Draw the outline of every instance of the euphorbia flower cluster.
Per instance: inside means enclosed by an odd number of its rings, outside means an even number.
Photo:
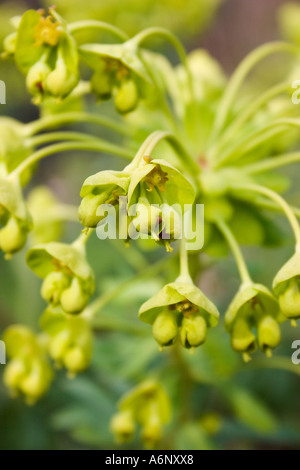
[[[222,257],[230,247],[236,261],[241,280],[240,288],[225,314],[225,327],[230,336],[232,348],[243,355],[246,363],[257,347],[269,357],[281,340],[280,322],[290,319],[294,325],[300,316],[300,229],[298,221],[299,209],[290,207],[280,194],[286,188],[286,178],[272,170],[300,160],[300,152],[288,152],[300,141],[296,135],[287,133],[282,140],[283,130],[300,127],[300,123],[290,105],[287,81],[249,100],[239,99],[241,88],[255,65],[272,54],[285,53],[292,56],[294,70],[298,67],[299,51],[293,44],[279,42],[262,46],[250,54],[227,81],[220,67],[206,52],[199,50],[187,57],[179,41],[168,30],[151,28],[130,39],[121,31],[101,22],[66,23],[52,7],[48,12],[30,10],[14,21],[16,29],[5,41],[5,55],[13,56],[17,66],[25,77],[27,88],[35,104],[41,107],[41,118],[26,125],[9,118],[0,118],[0,248],[8,258],[25,247],[28,233],[33,229],[31,240],[39,241],[28,249],[26,257],[29,268],[42,279],[41,294],[47,305],[41,319],[42,337],[23,326],[10,327],[4,335],[11,360],[5,371],[4,382],[12,391],[24,394],[30,403],[40,398],[49,388],[52,376],[47,353],[58,367],[65,367],[71,375],[84,371],[92,360],[93,322],[107,300],[107,293],[89,304],[95,290],[94,274],[87,258],[85,247],[94,229],[106,223],[107,214],[100,209],[105,205],[121,212],[121,197],[125,201],[126,235],[121,237],[127,244],[130,240],[130,226],[143,238],[151,238],[166,248],[160,256],[180,258],[180,273],[161,282],[161,289],[141,306],[138,318],[152,326],[152,333],[160,348],[178,352],[178,344],[191,351],[204,345],[210,329],[218,324],[219,310],[199,288],[193,275],[199,271],[201,253],[194,253],[192,271],[189,266],[189,254],[181,230],[181,218],[186,206],[205,203],[205,243],[202,251],[214,258]],[[84,175],[79,208],[63,205],[45,188],[36,188],[26,200],[22,189],[30,180],[39,161],[53,154],[81,150],[116,155],[127,160],[127,166]],[[137,425],[141,425],[143,442],[150,448],[156,445],[170,416],[169,398],[156,380],[145,380],[119,402],[119,412],[111,420],[111,429],[120,442],[132,438]],[[265,286],[253,281],[242,253],[241,245],[267,246],[278,242],[277,230],[265,210],[281,211],[291,224],[296,239],[295,254],[275,277],[272,292]],[[153,36],[169,41],[183,62],[173,67],[166,58],[143,47]],[[115,34],[117,43],[78,43],[77,31],[92,26]],[[59,127],[80,121],[93,124],[120,135],[111,139],[73,131],[58,131]],[[84,98],[85,93],[94,96],[100,105],[100,112],[62,112],[60,106]],[[61,222],[74,219],[75,212],[84,232],[70,244],[61,239]],[[113,100],[114,109],[114,120],[100,113],[102,100]],[[88,80],[81,80],[79,65],[81,59],[90,71]],[[44,214],[49,213],[49,231]]]

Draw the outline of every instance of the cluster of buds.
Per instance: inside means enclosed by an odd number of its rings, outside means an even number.
[[[205,342],[208,328],[216,326],[219,318],[219,312],[213,303],[191,282],[182,282],[179,277],[178,280],[163,287],[160,291],[141,306],[139,313],[139,318],[143,321],[152,325],[153,335],[161,348],[174,344],[179,337],[180,342],[183,347],[192,350]]]
[[[182,232],[182,215],[186,207],[193,203],[195,196],[193,187],[183,174],[163,159],[152,160],[148,157],[144,157],[142,164],[133,170],[128,167],[121,172],[113,171],[103,171],[87,178],[83,185],[81,192],[82,201],[79,210],[79,218],[84,227],[96,227],[105,217],[105,211],[99,211],[100,205],[112,205],[118,210],[121,195],[127,202],[126,218],[127,236],[131,238],[146,238],[151,237],[157,242],[165,246],[167,250],[171,252],[170,243],[175,239],[179,239]]]
[[[51,367],[47,359],[44,342],[44,338],[40,336],[36,336],[29,328],[20,325],[16,325],[7,329],[3,337],[6,346],[7,356],[11,359],[5,369],[3,379],[5,384],[9,389],[13,395],[17,395],[21,394],[25,397],[27,404],[33,404],[46,393],[50,386],[53,375]]]
[[[72,245],[56,242],[51,242],[46,244],[41,244],[29,250],[27,254],[27,263],[34,273],[44,280],[42,285],[41,292],[42,297],[53,307],[60,306],[66,314],[77,314],[83,311],[88,303],[90,298],[94,292],[95,286],[94,276],[90,266],[87,262],[82,244],[76,242]]]
[[[82,317],[66,315],[60,308],[48,308],[41,317],[41,327],[48,337],[48,350],[50,357],[54,360],[57,367],[64,367],[68,370],[70,378],[83,371],[89,366],[92,355],[92,350],[93,336],[90,324],[88,320]]]
[[[276,299],[265,286],[258,284],[251,284],[247,285],[243,285],[233,300],[226,313],[225,318],[225,326],[231,337],[231,343],[234,350],[243,354],[243,358],[247,362],[251,359],[250,354],[254,352],[258,346],[260,350],[270,356],[272,352],[279,344],[281,340],[281,332],[279,324],[285,319],[281,313]]]
[[[147,79],[147,73],[141,61],[135,52],[128,48],[127,43],[114,45],[94,44],[83,45],[79,48],[79,52],[85,61],[93,71],[91,79],[91,88],[93,93],[101,100],[107,100],[113,97],[115,109],[122,114],[128,113],[136,109],[140,100],[143,96],[143,91],[148,82]]]
[[[119,412],[111,419],[111,429],[118,442],[125,442],[132,439],[138,424],[142,427],[142,439],[145,446],[150,449],[156,446],[162,437],[163,425],[169,423],[171,411],[169,399],[163,388],[157,383],[153,381],[147,381],[136,387],[125,395],[119,402]]]
[[[66,24],[62,18],[56,13],[54,9],[49,9],[49,16],[44,16],[44,10],[28,10],[19,20],[17,24],[17,31],[8,37],[5,43],[7,53],[14,55],[17,66],[26,77],[26,84],[29,91],[33,96],[36,104],[46,97],[64,98],[75,88],[79,80],[77,46],[73,38],[69,33]]]

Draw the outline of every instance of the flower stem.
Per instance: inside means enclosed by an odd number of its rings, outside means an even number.
[[[247,174],[251,174],[251,175],[268,171],[295,163],[300,162],[300,152],[293,152],[284,154],[271,158],[266,159],[256,163],[248,165],[243,167],[243,172]]]
[[[186,247],[186,241],[183,237],[180,241],[180,274],[176,281],[180,282],[193,283],[189,272],[188,255]]]
[[[125,41],[128,39],[128,35],[120,29],[108,23],[102,21],[94,20],[80,20],[82,21],[77,21],[69,24],[68,27],[70,33],[75,33],[79,31],[86,30],[97,29],[101,31],[103,31],[110,32],[123,41]]]
[[[98,140],[97,138],[88,134],[77,132],[53,132],[39,135],[34,137],[32,137],[26,140],[26,146],[29,148],[35,147],[53,142],[70,140],[73,141],[77,140],[80,141],[89,141]]]
[[[241,141],[236,144],[216,162],[215,168],[222,166],[226,163],[231,162],[229,163],[235,162],[241,158],[244,155],[253,150],[260,145],[277,136],[284,132],[286,127],[300,127],[300,120],[291,118],[279,119],[254,132],[246,137]]]
[[[147,138],[143,143],[137,153],[132,162],[128,165],[126,169],[129,170],[137,168],[140,164],[144,156],[150,156],[156,147],[161,141],[166,140],[174,149],[176,153],[181,160],[184,166],[189,169],[191,174],[194,176],[200,172],[200,168],[177,138],[175,137],[173,133],[166,131],[155,131],[147,137]]]
[[[291,226],[295,236],[296,242],[296,251],[300,250],[300,226],[298,222],[297,218],[293,211],[287,202],[278,194],[270,189],[263,186],[258,185],[254,184],[247,184],[239,185],[235,184],[230,187],[234,190],[245,191],[249,191],[257,193],[265,196],[274,201],[281,207],[289,222]]]
[[[10,173],[9,178],[12,179],[19,176],[26,169],[42,159],[48,156],[61,152],[69,151],[74,150],[84,150],[96,152],[105,152],[116,155],[123,158],[128,159],[132,159],[132,153],[128,150],[123,148],[116,145],[111,144],[105,141],[101,141],[101,139],[97,139],[97,141],[83,142],[67,142],[55,144],[41,149],[35,152],[29,157],[25,160],[14,170]]]
[[[139,46],[145,41],[152,37],[160,37],[166,40],[173,46],[177,53],[186,71],[188,82],[190,94],[190,101],[194,104],[194,95],[193,81],[191,73],[188,65],[186,53],[185,49],[182,44],[175,35],[166,29],[157,27],[153,27],[144,30],[139,33],[129,41]]]
[[[239,245],[236,240],[233,234],[228,226],[223,220],[220,219],[216,221],[217,226],[223,235],[231,249],[235,259],[240,275],[243,284],[247,284],[252,283],[252,280],[249,273],[246,263]]]
[[[211,154],[213,158],[220,153],[231,139],[233,139],[243,124],[245,124],[255,113],[272,99],[276,96],[288,91],[290,88],[290,82],[283,82],[276,85],[262,94],[250,104],[247,104],[245,108],[238,114],[231,124],[220,137],[219,141],[217,146],[213,148]]]
[[[127,136],[132,136],[132,133],[130,129],[122,124],[103,116],[88,113],[80,112],[69,112],[43,117],[29,124],[25,124],[26,128],[27,136],[31,136],[37,133],[54,127],[58,127],[62,125],[76,123],[84,122],[101,126],[109,129],[122,135]]]
[[[260,61],[273,54],[282,53],[299,54],[298,48],[292,44],[284,42],[272,42],[259,47],[249,54],[240,64],[231,78],[228,84],[217,113],[214,124],[211,137],[212,142],[216,139],[224,127],[228,118],[229,113],[236,99],[242,84],[249,73]]]

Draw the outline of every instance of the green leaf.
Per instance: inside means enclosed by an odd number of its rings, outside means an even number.
[[[277,423],[275,418],[268,408],[255,395],[240,387],[230,385],[226,390],[226,396],[231,405],[234,412],[237,417],[242,423],[255,430],[262,433],[274,433],[277,428]]]

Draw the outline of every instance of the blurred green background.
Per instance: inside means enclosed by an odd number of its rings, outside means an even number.
[[[299,329],[284,328],[284,340],[273,360],[268,362],[260,355],[249,366],[245,366],[230,347],[228,338],[221,325],[210,333],[207,343],[192,357],[185,352],[180,361],[171,353],[160,355],[147,327],[139,323],[136,317],[139,305],[162,285],[160,277],[139,280],[105,307],[97,336],[92,367],[85,373],[73,380],[68,380],[60,370],[49,394],[34,407],[26,407],[21,399],[11,400],[0,381],[0,449],[119,449],[108,430],[110,417],[115,411],[118,397],[152,373],[163,373],[165,387],[171,396],[173,407],[173,420],[167,429],[162,448],[181,449],[283,449],[300,448],[300,367],[293,367],[290,359],[292,341],[300,338]],[[69,20],[96,18],[113,23],[132,34],[147,26],[162,26],[172,29],[184,42],[188,50],[204,46],[218,61],[229,74],[246,53],[261,43],[281,37],[277,19],[279,7],[286,2],[279,0],[227,0],[221,4],[221,0],[144,0],[112,0],[108,2],[91,0],[70,2],[57,0],[56,4],[60,13]],[[40,281],[26,268],[23,251],[8,263],[0,258],[0,333],[10,324],[20,322],[36,328],[44,305],[39,295]],[[92,156],[75,153],[64,157],[58,156],[42,163],[31,185],[47,184],[63,203],[79,204],[79,192],[83,179],[89,175],[104,168],[119,168],[122,163],[112,157],[100,160]],[[140,251],[129,255],[121,243],[101,242],[93,238],[88,249],[88,257],[95,271],[98,293],[106,292],[135,274],[137,266],[143,263]],[[7,106],[0,106],[0,114],[12,116],[26,122],[39,116],[25,89],[23,78],[9,62],[0,62],[0,79],[7,83]],[[222,259],[215,265],[205,270],[198,280],[205,293],[216,301],[223,312],[239,284],[234,263]],[[251,271],[259,282],[270,283],[273,275],[292,251],[288,245],[279,249],[249,249],[246,253]],[[8,18],[22,13],[29,7],[36,8],[46,6],[47,2],[29,1],[1,1],[0,6],[0,42],[11,29]],[[112,332],[104,319],[119,318],[121,314],[127,332]],[[80,227],[70,223],[65,229],[64,240],[72,240]],[[165,269],[167,279],[172,280],[176,274],[177,266],[171,263]],[[146,254],[151,263],[160,258],[163,252],[159,250]],[[140,448],[142,443],[138,439],[125,448]],[[299,193],[294,192],[290,200],[299,205]],[[188,405],[188,417],[178,416]],[[290,170],[298,180],[300,171]]]

